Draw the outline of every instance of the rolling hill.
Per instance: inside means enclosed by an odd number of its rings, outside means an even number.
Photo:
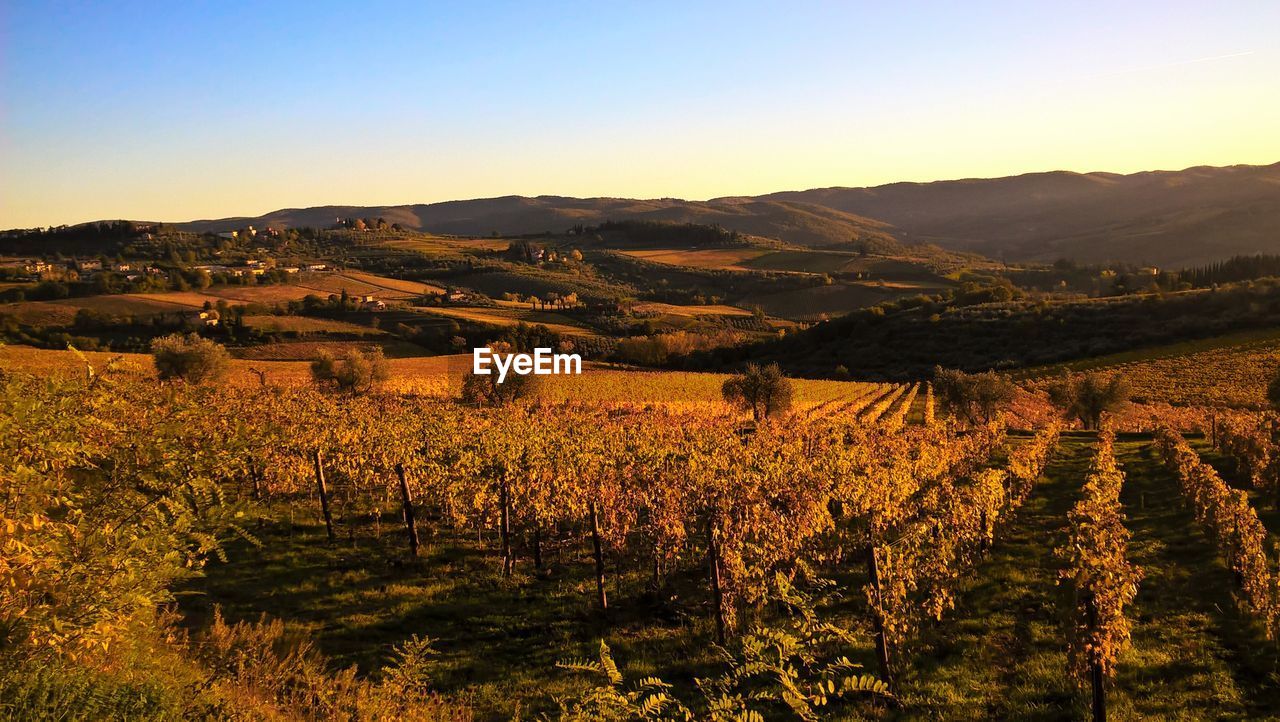
[[[552,196],[527,197],[511,196],[498,198],[396,206],[331,206],[280,210],[260,216],[196,221],[178,224],[180,229],[199,232],[232,230],[246,225],[329,228],[338,218],[381,218],[411,229],[462,236],[511,235],[549,231],[559,233],[576,224],[594,225],[607,220],[638,220],[722,226],[752,235],[785,240],[797,245],[818,248],[848,246],[858,239],[883,248],[897,245],[886,224],[822,206],[791,201],[736,198],[701,202],[672,199],[638,200],[607,198],[582,199]]]
[[[1267,166],[1198,167],[1177,171],[1156,171],[1131,174],[1050,172],[1000,178],[893,184],[870,188],[831,188],[763,195],[766,200],[804,202],[877,219],[891,224],[893,233],[903,241],[932,242],[949,249],[967,250],[1010,260],[1052,260],[1063,257],[1082,262],[1117,260],[1166,266],[1195,265],[1233,255],[1280,251],[1280,163]]]
[[[1064,257],[1080,262],[1121,261],[1172,267],[1196,265],[1238,254],[1280,251],[1280,163],[1267,166],[1194,167],[1179,171],[1155,171],[1130,174],[1049,172],[998,178],[891,184],[867,188],[830,188],[782,192],[756,197],[728,197],[709,200],[530,197],[517,196],[402,206],[331,206],[280,210],[260,216],[194,221],[178,225],[186,231],[222,231],[246,225],[327,227],[340,217],[380,217],[413,229],[466,236],[559,232],[573,225],[625,219],[711,224],[815,249],[849,249],[863,241],[884,249],[900,243],[932,243],[950,250],[969,251],[1010,261],[1048,261]]]
[[[879,309],[864,309],[764,343],[691,355],[689,367],[719,370],[740,367],[744,362],[778,363],[791,373],[829,377],[841,365],[860,380],[911,380],[928,377],[935,365],[972,372],[995,370],[1007,371],[1058,364],[1242,332],[1274,331],[1280,308],[1280,283],[1271,280],[1180,292],[1060,301],[1019,301],[952,307],[927,304],[886,314]]]

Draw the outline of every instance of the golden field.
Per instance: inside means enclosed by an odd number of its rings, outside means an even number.
[[[730,270],[748,270],[742,263],[765,255],[768,251],[752,248],[729,248],[727,249],[706,249],[702,250],[672,249],[623,250],[618,253],[635,258],[662,264],[707,269]]]
[[[593,405],[655,405],[681,407],[713,405],[725,408],[720,392],[727,374],[640,370],[587,363],[581,376],[546,376],[539,395],[550,403],[572,402]],[[310,383],[309,358],[322,349],[340,355],[344,349],[365,344],[348,342],[301,342],[294,344],[274,344],[263,348],[290,347],[276,352],[290,358],[233,358],[225,382],[237,386],[252,386],[260,384],[257,372],[263,372],[269,384],[294,385]],[[392,377],[385,388],[390,392],[437,396],[455,396],[460,390],[462,377],[470,370],[471,355],[455,355],[388,359]],[[881,385],[856,382],[799,379],[795,381],[795,409],[817,413],[837,412],[853,401],[879,389]],[[33,374],[84,374],[86,362],[74,351],[47,350],[21,346],[0,346],[0,369]],[[84,352],[83,357],[98,370],[110,367],[141,379],[155,379],[151,357],[146,354],[117,354],[106,352]]]

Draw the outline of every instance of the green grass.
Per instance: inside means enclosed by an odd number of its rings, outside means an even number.
[[[1081,714],[1078,698],[1065,676],[1066,651],[1060,614],[1062,591],[1055,583],[1060,565],[1052,551],[1065,540],[1066,513],[1078,494],[1077,478],[1082,478],[1093,448],[1086,441],[1066,443],[1010,526],[1006,526],[989,556],[969,577],[965,589],[958,595],[957,606],[939,626],[929,631],[912,652],[912,664],[903,676],[903,709],[900,716],[905,719],[1073,719]]]
[[[503,719],[555,711],[554,698],[583,690],[587,678],[555,668],[556,662],[571,657],[594,657],[604,636],[629,679],[655,674],[691,690],[693,676],[713,671],[708,610],[681,600],[706,596],[691,587],[701,579],[673,579],[675,601],[647,592],[643,574],[609,567],[608,580],[611,609],[605,616],[596,611],[587,543],[569,540],[544,552],[554,573],[545,578],[535,575],[527,556],[520,559],[513,579],[501,580],[495,540],[489,533],[478,543],[474,531],[424,538],[425,551],[417,561],[407,559],[402,528],[389,514],[377,537],[370,523],[360,524],[353,543],[343,532],[333,548],[325,544],[324,529],[310,518],[312,510],[298,508],[296,527],[286,522],[270,526],[260,533],[263,547],[237,546],[229,563],[211,566],[203,580],[185,592],[180,602],[189,624],[196,628],[208,622],[214,605],[220,605],[228,620],[255,620],[263,613],[282,619],[311,636],[338,668],[356,664],[362,673],[374,673],[385,664],[390,647],[414,634],[432,637],[442,653],[432,684],[469,702],[480,719]]]
[[[1280,712],[1280,679],[1276,675],[1276,645],[1266,641],[1254,624],[1237,613],[1231,597],[1231,575],[1181,499],[1176,482],[1144,440],[1117,445],[1117,455],[1128,477],[1121,496],[1131,532],[1130,558],[1145,571],[1131,614],[1133,625],[1133,648],[1120,661],[1113,697],[1118,718],[1235,719],[1275,718]]]
[[[1121,496],[1132,537],[1128,555],[1146,573],[1128,617],[1132,620],[1132,647],[1122,656],[1108,694],[1109,711],[1114,719],[1264,719],[1280,715],[1280,684],[1275,643],[1266,641],[1258,627],[1237,613],[1231,598],[1231,576],[1183,503],[1174,479],[1148,451],[1149,440],[1138,438],[1117,444],[1117,455],[1128,477]],[[1088,715],[1086,691],[1075,689],[1065,677],[1066,662],[1063,609],[1069,608],[1068,590],[1056,584],[1060,564],[1052,550],[1065,541],[1066,513],[1077,497],[1094,446],[1085,435],[1066,437],[1057,456],[1012,525],[1004,530],[991,555],[971,577],[955,611],[917,645],[909,672],[903,676],[903,708],[898,716],[905,719],[1079,719]]]
[[[1192,446],[1201,456],[1203,461],[1212,465],[1227,484],[1248,493],[1251,505],[1270,534],[1280,539],[1280,513],[1274,496],[1268,497],[1254,488],[1246,472],[1239,467],[1233,458],[1219,452],[1213,448],[1208,439],[1188,439]]]

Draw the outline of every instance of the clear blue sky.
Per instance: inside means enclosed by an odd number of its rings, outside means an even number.
[[[71,3],[0,0],[0,227],[44,225],[116,217],[174,220],[261,213],[289,205],[410,203],[517,193],[701,198],[811,187],[1007,174],[1050,169],[1129,171],[1207,164],[1280,162],[1280,1],[1206,2],[665,3],[494,3],[150,2]]]

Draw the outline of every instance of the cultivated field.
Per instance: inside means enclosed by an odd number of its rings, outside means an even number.
[[[706,269],[731,270],[747,270],[744,262],[763,256],[767,251],[749,248],[727,248],[725,249],[706,249],[700,250],[672,249],[618,250],[619,253],[636,258],[657,263]]]
[[[469,250],[505,250],[511,242],[505,239],[481,238],[471,238],[428,236],[421,234],[416,234],[411,237],[381,240],[380,244],[391,248],[414,251],[431,254],[452,253]]]
[[[302,334],[315,333],[331,333],[365,335],[385,335],[385,331],[356,323],[303,316],[248,315],[241,318],[245,326],[271,332],[289,332]]]
[[[320,295],[339,294],[344,290],[350,295],[369,294],[384,300],[401,300],[444,291],[439,286],[383,277],[356,271],[345,271],[341,273],[325,274],[310,274],[300,279],[297,284],[301,288]]]
[[[612,368],[588,365],[581,376],[551,376],[544,381],[540,397],[551,403],[578,403],[590,406],[627,405],[660,406],[686,408],[711,408],[727,413],[730,407],[722,401],[721,389],[729,374],[658,371]],[[795,404],[798,410],[805,411],[843,401],[850,401],[874,385],[853,382],[798,380],[796,384]]]
[[[568,402],[592,405],[696,407],[726,409],[721,397],[721,388],[728,374],[633,370],[587,363],[581,376],[555,376],[546,378],[538,395],[551,404]],[[368,348],[368,343],[334,341],[278,343],[258,348],[256,353],[233,360],[228,382],[237,386],[252,386],[260,383],[252,368],[266,373],[270,382],[287,385],[309,385],[309,361],[322,349],[340,357],[349,348]],[[392,379],[387,390],[432,395],[457,395],[463,375],[470,372],[472,360],[469,354],[445,356],[389,358]],[[27,373],[82,374],[85,367],[81,357],[72,351],[43,350],[22,346],[0,346],[0,368]],[[838,381],[796,380],[796,408],[827,413],[881,385]],[[154,379],[154,368],[150,355],[88,352],[83,355],[97,368],[110,364],[140,379]]]
[[[527,304],[506,303],[496,306],[427,306],[420,309],[423,313],[498,326],[513,326],[522,323],[542,325],[557,333],[581,336],[595,336],[599,334],[570,316],[550,311],[534,310]]]
[[[823,315],[840,315],[865,307],[907,296],[922,293],[922,289],[894,287],[884,284],[871,282],[867,283],[843,283],[772,293],[752,295],[736,301],[744,306],[759,305],[769,314],[787,318],[813,318]]]
[[[105,295],[63,299],[55,301],[30,301],[0,305],[0,314],[11,315],[21,323],[40,326],[57,326],[72,324],[79,309],[87,309],[104,314],[144,316],[188,311],[199,306],[191,304],[185,295],[179,300],[171,300],[172,294],[145,295],[141,294],[124,294],[120,295]]]
[[[0,346],[0,369],[17,372],[65,377],[81,376],[86,372],[85,358],[98,374],[109,368],[136,380],[148,383],[157,383],[154,363],[150,354],[83,352],[83,357],[75,352],[39,349],[22,346]],[[288,355],[294,360],[282,360],[274,358],[232,358],[225,382],[232,387],[255,388],[262,384],[256,371],[263,372],[268,384],[292,387],[311,385],[310,360],[321,348],[339,354],[349,348],[364,346],[347,342],[317,342],[279,345],[292,347]],[[388,360],[393,378],[387,385],[388,391],[438,397],[456,395],[463,375],[472,361],[469,356],[392,358]]]
[[[717,316],[750,316],[751,312],[745,309],[721,304],[697,305],[682,305],[654,302],[646,302],[634,305],[634,310],[638,313],[646,314],[655,313],[669,316],[686,317]]]

